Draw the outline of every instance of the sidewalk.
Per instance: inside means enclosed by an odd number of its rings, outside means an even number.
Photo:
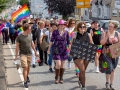
[[[3,51],[2,47],[3,47],[1,40],[0,41],[0,90],[6,90],[7,86],[6,84],[5,73],[5,69],[3,55]]]

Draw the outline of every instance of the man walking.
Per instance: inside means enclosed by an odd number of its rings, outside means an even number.
[[[34,46],[34,43],[32,42],[32,38],[30,34],[31,32],[31,28],[29,24],[25,23],[23,26],[23,33],[18,36],[16,42],[16,53],[15,60],[17,60],[18,56],[18,52],[20,52],[20,58],[21,64],[23,68],[24,85],[26,89],[27,87],[28,89],[28,84],[26,83],[30,82],[28,75],[29,74],[31,59],[32,55],[31,50],[31,46],[32,48],[35,52],[36,57],[37,55],[37,54],[36,50]]]
[[[39,55],[41,62],[40,61],[39,66],[42,66],[44,62],[47,66],[48,65],[47,60],[47,51],[43,51],[40,46],[40,37],[48,30],[46,29],[45,28],[45,22],[44,21],[40,21],[39,23],[38,21],[38,28],[36,32],[35,31],[36,41],[36,46],[37,46],[39,51]],[[43,59],[44,59],[44,60],[43,61]]]

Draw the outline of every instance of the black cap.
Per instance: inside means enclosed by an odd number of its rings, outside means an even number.
[[[93,20],[91,24],[98,23],[99,23],[98,20]]]

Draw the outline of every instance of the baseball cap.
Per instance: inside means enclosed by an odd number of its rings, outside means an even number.
[[[99,23],[98,20],[93,20],[91,24],[98,23]]]

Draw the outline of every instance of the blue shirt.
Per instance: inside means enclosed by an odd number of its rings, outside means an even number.
[[[16,26],[12,24],[9,26],[9,33],[15,33],[14,27]]]

